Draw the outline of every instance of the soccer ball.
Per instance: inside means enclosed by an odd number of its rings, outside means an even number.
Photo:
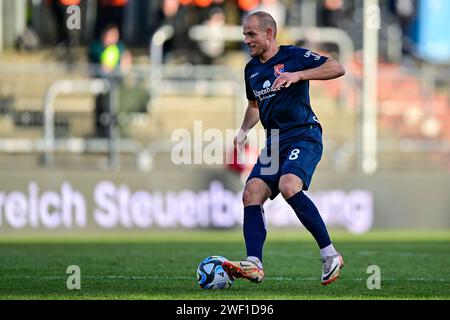
[[[233,280],[230,279],[228,275],[223,268],[222,263],[229,260],[222,256],[209,256],[200,262],[197,269],[197,280],[199,284],[202,289],[224,289],[229,288],[233,284]]]

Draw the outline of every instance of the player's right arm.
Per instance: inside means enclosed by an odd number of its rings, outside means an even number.
[[[257,100],[248,100],[248,105],[247,109],[245,113],[244,119],[240,129],[237,135],[234,140],[234,145],[241,149],[244,147],[246,138],[249,131],[258,123],[259,119],[259,112]]]

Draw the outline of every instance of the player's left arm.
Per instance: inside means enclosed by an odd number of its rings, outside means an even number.
[[[285,72],[280,75],[274,82],[272,87],[275,89],[282,87],[288,87],[292,84],[300,81],[315,80],[328,80],[337,78],[345,74],[345,70],[343,66],[338,62],[330,58],[328,58],[323,64],[317,67],[311,69],[303,70],[295,72]]]

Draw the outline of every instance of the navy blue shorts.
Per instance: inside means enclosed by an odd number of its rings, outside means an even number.
[[[303,190],[308,190],[314,171],[322,156],[323,148],[321,134],[321,130],[318,126],[314,126],[306,132],[302,132],[301,136],[285,141],[280,142],[278,162],[271,157],[268,158],[264,156],[268,152],[270,156],[270,151],[267,151],[267,146],[262,151],[246,182],[253,178],[258,178],[262,180],[268,185],[272,192],[270,198],[274,199],[280,192],[278,188],[280,177],[286,174],[294,174],[302,180],[303,184]],[[269,150],[274,149],[270,145]]]

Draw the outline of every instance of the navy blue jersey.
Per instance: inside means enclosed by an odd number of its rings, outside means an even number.
[[[303,70],[315,68],[323,64],[328,59],[306,49],[289,45],[291,46],[280,46],[277,54],[264,63],[261,63],[258,57],[252,58],[247,64],[245,68],[245,73],[246,91],[247,99],[252,101],[257,100],[259,109],[260,117],[263,126],[267,131],[269,141],[270,137],[270,129],[278,129],[280,142],[301,135],[302,131],[311,125],[320,125],[316,116],[314,113],[310,104],[309,87],[309,81],[300,81],[291,85],[287,88],[282,88],[275,90],[271,88],[276,78],[283,72],[295,72]]]

